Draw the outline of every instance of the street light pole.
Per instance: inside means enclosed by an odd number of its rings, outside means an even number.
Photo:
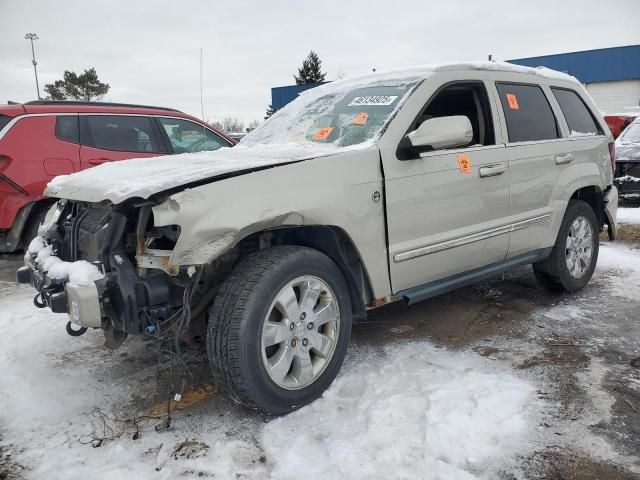
[[[32,62],[34,69],[35,78],[37,91],[37,97],[39,101],[41,98],[39,88],[38,78],[37,71],[37,63],[35,59],[34,43],[33,42],[39,38],[36,33],[27,33],[24,38],[31,41],[32,57]]]

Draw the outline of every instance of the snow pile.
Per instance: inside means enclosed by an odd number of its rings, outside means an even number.
[[[371,350],[362,353],[338,379],[321,399],[299,411],[269,423],[262,434],[263,444],[268,457],[276,460],[272,477],[280,479],[298,478],[301,471],[309,478],[352,479],[391,478],[400,479],[433,478],[451,479],[496,478],[496,473],[507,465],[514,456],[528,449],[527,435],[536,425],[531,411],[538,406],[534,387],[510,374],[499,370],[490,361],[471,353],[452,352],[436,348],[425,341],[401,345],[387,346],[381,356],[373,359]]]
[[[617,219],[618,223],[623,224],[640,225],[640,208],[618,208],[617,213]],[[640,181],[638,178],[637,181]]]
[[[640,178],[629,175],[627,175],[620,177],[616,177],[616,180],[623,183],[636,183],[640,182]]]
[[[640,250],[621,245],[611,244],[601,244],[597,264],[597,271],[604,271],[611,270],[622,273],[622,275],[609,276],[610,283],[608,287],[612,295],[632,299],[636,299],[640,297]]]
[[[72,285],[81,286],[89,285],[94,281],[101,279],[104,275],[97,266],[85,260],[71,262],[67,262],[54,255],[52,245],[47,245],[42,237],[38,236],[33,239],[28,248],[25,258],[36,256],[33,260],[40,270],[47,273],[47,277],[66,280]]]
[[[30,254],[36,254],[41,250],[46,247],[46,243],[43,237],[39,236],[35,236],[31,241],[27,249],[27,253]]]

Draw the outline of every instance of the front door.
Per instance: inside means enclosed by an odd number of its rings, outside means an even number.
[[[167,150],[153,118],[145,116],[131,115],[99,115],[80,115],[80,140],[81,144],[80,155],[81,168],[84,169],[111,161],[154,156],[166,154]]]
[[[388,230],[390,277],[394,293],[504,260],[507,253],[509,238],[509,227],[506,221],[509,211],[509,176],[507,156],[504,144],[496,142],[496,125],[492,111],[493,98],[488,95],[485,83],[479,80],[453,83],[445,86],[433,95],[412,125],[407,125],[407,131],[412,131],[428,118],[458,115],[468,116],[473,128],[473,138],[468,146],[449,150],[409,151],[397,150],[394,158],[384,158],[388,149],[383,152]]]

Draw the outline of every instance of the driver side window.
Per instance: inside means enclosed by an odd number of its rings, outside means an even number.
[[[190,153],[204,151],[212,151],[220,148],[229,146],[228,142],[205,127],[189,120],[173,118],[160,117],[159,120],[167,135],[172,147],[174,153]]]
[[[466,145],[454,148],[466,148],[476,146],[495,145],[495,138],[490,105],[488,95],[484,83],[479,82],[466,82],[456,83],[446,86],[432,96],[409,129],[411,133],[427,120],[441,117],[464,116],[469,119],[473,132],[472,140]],[[425,146],[423,147],[414,147],[410,149],[416,157],[418,153],[433,151],[432,147]]]

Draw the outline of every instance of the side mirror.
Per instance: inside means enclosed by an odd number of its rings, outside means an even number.
[[[448,116],[432,118],[425,121],[414,131],[407,134],[408,140],[413,147],[426,147],[430,146],[434,149],[438,149],[459,147],[467,145],[472,141],[473,135],[473,130],[469,119],[465,116]]]

